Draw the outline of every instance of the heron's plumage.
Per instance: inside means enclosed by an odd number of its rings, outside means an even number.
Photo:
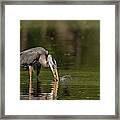
[[[28,65],[33,64],[38,61],[39,61],[40,56],[43,55],[48,55],[48,51],[41,47],[35,47],[37,48],[32,48],[21,52],[20,55],[20,64],[23,65]]]

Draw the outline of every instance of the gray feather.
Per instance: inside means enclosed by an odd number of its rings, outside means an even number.
[[[41,47],[35,47],[37,48],[32,48],[21,52],[20,55],[20,63],[21,65],[25,65],[28,64],[26,65],[32,64],[36,61],[38,61],[41,54],[42,56],[43,54],[46,55],[48,54],[48,51]]]

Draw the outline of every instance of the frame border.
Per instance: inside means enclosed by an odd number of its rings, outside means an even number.
[[[120,32],[119,30],[120,26],[119,22],[120,18],[120,1],[118,0],[80,0],[74,1],[76,0],[56,1],[58,0],[33,1],[29,0],[31,1],[2,1],[0,6],[1,12],[1,17],[0,21],[1,25],[0,30],[1,30],[0,37],[1,35],[0,47],[1,45],[0,54],[0,88],[1,86],[0,93],[0,119],[114,119],[119,120],[120,116],[120,107],[119,100],[120,102],[119,87],[119,83],[120,78],[119,71],[120,66],[119,62],[120,58],[119,52],[120,50],[119,46]],[[5,77],[5,5],[115,5],[115,115],[5,115]]]

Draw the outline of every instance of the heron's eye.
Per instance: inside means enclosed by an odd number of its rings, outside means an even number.
[[[55,70],[55,66],[53,65],[52,66]]]

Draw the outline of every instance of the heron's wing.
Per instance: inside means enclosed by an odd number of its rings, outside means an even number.
[[[34,61],[35,63],[35,60],[39,59],[40,55],[39,53],[35,51],[36,52],[30,51],[25,52],[27,51],[23,52],[20,54],[20,64],[22,65],[27,64],[28,65],[33,63]]]
[[[25,51],[26,52],[38,52],[40,54],[46,54],[47,56],[48,52],[48,51],[41,47],[34,47],[36,48],[32,48]]]

